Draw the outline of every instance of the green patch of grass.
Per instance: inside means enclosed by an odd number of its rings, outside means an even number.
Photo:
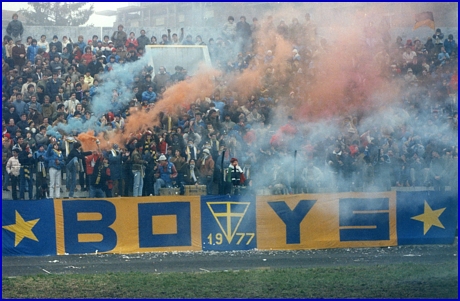
[[[259,270],[228,272],[151,274],[143,273],[114,273],[87,275],[41,275],[2,279],[2,288],[3,298],[453,298],[458,299],[458,273],[457,260],[448,263],[434,264],[400,264],[327,268]]]

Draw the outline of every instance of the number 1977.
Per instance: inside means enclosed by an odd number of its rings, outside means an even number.
[[[251,241],[252,241],[255,235],[255,233],[236,233],[236,237],[237,235],[239,237],[236,243],[236,245],[240,245],[245,236],[247,236],[249,237],[246,243],[246,245],[249,245]],[[221,233],[217,233],[216,235],[215,233],[215,244],[220,245],[223,243],[223,236]],[[211,233],[207,236],[209,244],[213,244],[213,234]],[[228,241],[229,244],[232,243],[233,239],[229,240],[231,241]]]

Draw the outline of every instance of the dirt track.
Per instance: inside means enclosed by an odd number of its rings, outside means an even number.
[[[2,257],[2,271],[3,277],[44,274],[93,274],[111,272],[139,272],[156,273],[179,272],[206,272],[210,271],[289,268],[301,268],[360,265],[374,265],[400,263],[432,263],[453,261],[458,262],[458,242],[456,237],[454,244],[450,245],[427,245],[405,246],[373,248],[337,249],[294,251],[261,251],[201,252],[144,253],[122,255],[118,254],[74,255],[35,257]]]

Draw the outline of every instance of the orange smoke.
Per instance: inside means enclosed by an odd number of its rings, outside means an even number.
[[[78,141],[82,144],[82,147],[84,151],[90,151],[94,150],[95,152],[98,148],[97,147],[96,141],[98,138],[94,136],[94,131],[91,130],[86,133],[82,133],[77,136]]]
[[[220,75],[219,71],[202,66],[201,66],[196,75],[189,79],[180,82],[168,88],[163,95],[163,99],[157,102],[152,109],[147,112],[143,110],[130,111],[131,115],[126,118],[124,138],[128,138],[129,133],[135,133],[160,124],[159,115],[162,111],[167,115],[174,114],[180,106],[181,107],[188,109],[191,103],[195,102],[197,98],[203,98],[208,96],[214,92],[215,87],[214,82],[214,78]]]

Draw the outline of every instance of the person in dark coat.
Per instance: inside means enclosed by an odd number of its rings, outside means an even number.
[[[26,60],[26,49],[24,45],[22,43],[20,39],[18,39],[15,46],[13,46],[12,51],[12,55],[14,63],[14,65],[18,65],[21,69],[25,64]]]
[[[121,45],[123,48],[127,40],[127,36],[126,32],[123,31],[123,25],[120,24],[118,27],[118,30],[114,32],[111,38],[114,43],[114,47],[118,49]]]
[[[75,142],[72,149],[67,157],[66,162],[66,171],[69,183],[69,198],[73,198],[76,185],[76,176],[78,171],[83,169],[83,164],[85,157],[90,155],[93,153],[90,151],[86,152],[82,152],[82,147],[80,142]]]
[[[9,23],[6,30],[7,34],[16,40],[21,40],[24,29],[21,21],[18,20],[18,14],[16,13],[14,13],[12,17],[13,20],[9,22]]]
[[[112,194],[114,197],[123,195],[122,194],[122,172],[123,174],[122,165],[122,154],[120,153],[118,144],[113,143],[111,150],[107,153],[107,156],[110,168],[111,174],[111,178],[113,182],[113,189]]]
[[[108,189],[107,184],[111,179],[111,171],[108,165],[108,160],[105,156],[100,156],[95,164],[93,173],[90,179],[90,191],[89,198],[101,198],[105,197]]]
[[[28,143],[24,143],[21,147],[22,151],[19,154],[18,158],[21,165],[20,174],[20,199],[23,200],[27,183],[29,198],[31,201],[33,198],[33,169],[35,161],[33,157],[32,151]]]

